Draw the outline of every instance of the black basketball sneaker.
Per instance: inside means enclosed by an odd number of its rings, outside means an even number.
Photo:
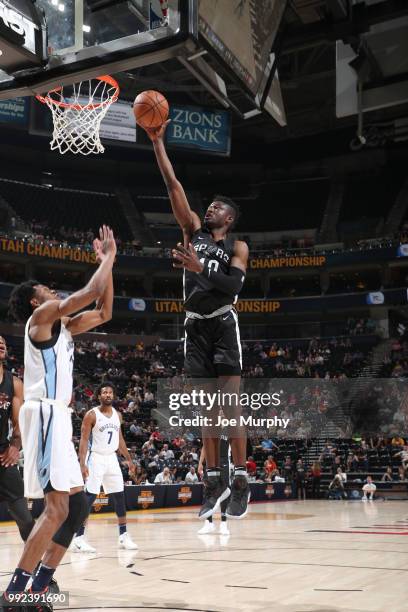
[[[52,578],[48,586],[48,591],[51,593],[55,594],[59,594],[60,593],[60,589],[59,586],[57,582],[54,578]]]
[[[248,511],[248,506],[250,498],[250,488],[246,476],[235,476],[234,480],[231,486],[231,496],[226,511],[227,518],[234,519],[241,519],[245,517]]]
[[[222,501],[228,498],[230,494],[230,490],[228,486],[222,482],[221,478],[217,476],[210,476],[205,483],[204,496],[204,502],[199,514],[199,518],[205,520],[214,514],[218,509]]]

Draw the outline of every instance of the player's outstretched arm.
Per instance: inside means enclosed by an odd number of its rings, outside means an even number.
[[[170,121],[168,119],[161,127],[147,130],[146,131],[153,144],[154,150],[159,168],[166,186],[175,218],[181,228],[186,236],[190,237],[195,231],[201,227],[201,222],[198,216],[190,207],[184,190],[181,184],[176,177],[174,170],[166,151],[164,143],[164,136],[167,126]]]
[[[111,271],[104,294],[97,301],[95,310],[84,311],[68,319],[65,324],[73,336],[79,334],[86,332],[112,319],[112,316],[114,293],[112,272]]]
[[[81,427],[81,435],[79,447],[79,458],[80,466],[83,477],[85,481],[89,474],[88,469],[86,463],[86,459],[91,431],[94,426],[96,422],[95,412],[91,410],[86,413],[83,419]]]
[[[100,265],[87,284],[84,288],[72,294],[64,300],[48,300],[35,309],[32,318],[30,328],[30,337],[39,341],[43,340],[42,335],[49,337],[49,332],[48,327],[52,326],[55,321],[76,313],[104,295],[111,278],[113,266],[116,254],[116,245],[112,230],[108,226],[103,226],[100,231],[100,235],[101,239],[94,241],[94,246]],[[84,325],[80,331],[77,329],[76,334],[96,326],[92,321],[88,321],[88,328]],[[69,326],[69,321],[67,320],[65,325]]]
[[[19,459],[19,452],[21,448],[21,435],[19,425],[19,412],[24,400],[23,385],[22,381],[18,378],[13,376],[14,395],[13,393],[11,416],[12,434],[8,448],[4,453],[0,454],[0,464],[4,467],[8,467],[17,464]]]

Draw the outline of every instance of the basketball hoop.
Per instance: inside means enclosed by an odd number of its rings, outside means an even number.
[[[68,152],[85,155],[103,153],[104,149],[99,134],[101,123],[112,103],[117,101],[120,89],[117,82],[110,76],[105,75],[81,82],[65,88],[62,86],[50,91],[45,96],[37,95],[37,99],[48,106],[52,113],[54,127],[52,139],[50,143],[51,150],[57,149],[62,155]]]

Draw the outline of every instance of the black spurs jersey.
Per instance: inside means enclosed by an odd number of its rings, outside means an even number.
[[[9,439],[10,422],[12,406],[12,402],[14,394],[14,387],[13,376],[8,370],[3,370],[3,379],[0,385],[0,452],[4,451],[9,445]]]
[[[202,275],[185,270],[183,280],[183,292],[184,306],[185,310],[195,312],[202,315],[209,314],[228,304],[235,303],[238,296],[231,296],[214,288],[209,280]],[[191,242],[197,253],[200,260],[205,258],[209,260],[209,266],[215,270],[219,270],[225,274],[228,274],[232,257],[234,253],[234,244],[235,240],[229,236],[224,240],[216,242],[209,231],[204,228],[200,228],[192,236]]]

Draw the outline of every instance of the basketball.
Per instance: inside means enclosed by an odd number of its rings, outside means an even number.
[[[165,97],[159,92],[152,90],[149,90],[142,92],[136,97],[133,108],[136,121],[143,129],[156,128],[162,125],[167,120],[169,112],[169,106]]]

